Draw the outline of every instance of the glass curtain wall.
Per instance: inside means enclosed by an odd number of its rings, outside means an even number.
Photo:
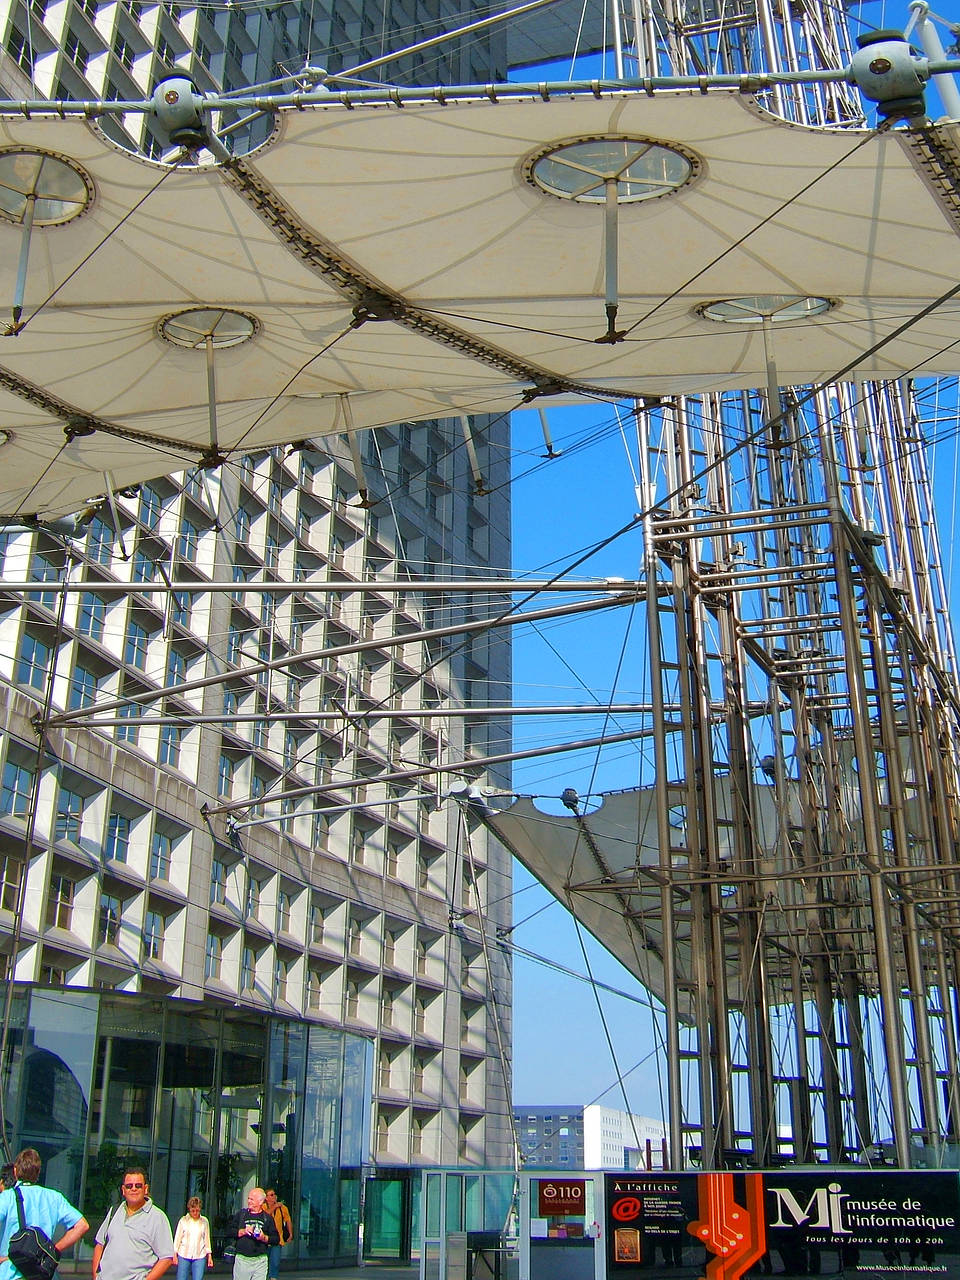
[[[226,1222],[254,1185],[274,1186],[294,1216],[295,1238],[288,1260],[318,1263],[357,1259],[362,1201],[362,1173],[369,1151],[372,1052],[369,1041],[336,1030],[208,1006],[180,1007],[174,1002],[75,991],[31,990],[16,999],[5,1067],[5,1124],[10,1147],[36,1146],[44,1162],[44,1180],[77,1204],[95,1227],[118,1201],[123,1166],[136,1161],[148,1169],[153,1197],[175,1221],[191,1195],[201,1196],[219,1249],[224,1242]]]

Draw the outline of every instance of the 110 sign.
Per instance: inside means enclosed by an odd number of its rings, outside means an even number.
[[[543,1217],[573,1215],[583,1215],[585,1211],[585,1180],[556,1180],[540,1180],[538,1187],[538,1216]]]

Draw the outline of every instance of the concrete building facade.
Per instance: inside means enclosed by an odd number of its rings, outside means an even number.
[[[448,794],[458,774],[379,782],[382,776],[507,749],[509,725],[463,715],[464,708],[508,701],[509,641],[419,634],[503,608],[503,595],[416,592],[411,580],[472,577],[510,564],[507,421],[473,419],[468,450],[460,420],[398,425],[350,445],[344,437],[300,444],[186,474],[173,455],[168,478],[97,500],[74,530],[10,524],[2,535],[3,579],[42,579],[49,588],[0,596],[3,703],[0,931],[4,975],[18,983],[4,1038],[6,1140],[38,1145],[53,1175],[93,1216],[124,1157],[150,1162],[157,1198],[177,1214],[187,1193],[203,1193],[215,1230],[255,1181],[272,1180],[299,1217],[297,1255],[311,1265],[356,1256],[366,1194],[368,1250],[401,1256],[408,1247],[414,1169],[424,1164],[509,1164],[514,1156],[510,1120],[510,971],[502,950],[485,951],[484,936],[510,924],[510,857]],[[310,60],[342,68],[460,20],[450,6],[317,5],[276,7],[17,0],[0,3],[0,88],[10,97],[142,99],[165,74],[187,74],[204,93],[298,74]],[[503,73],[496,36],[462,50],[398,63],[385,76],[486,79]],[[148,118],[132,114],[101,126],[123,145],[160,155]],[[33,722],[39,709],[91,712],[38,743]],[[506,786],[509,773],[471,769],[459,778]],[[44,1123],[42,1101],[53,1088],[64,1116]],[[149,1062],[129,1045],[136,1026],[154,1047]],[[401,580],[410,589],[378,591],[377,583]],[[334,577],[343,592],[311,590]],[[94,708],[116,703],[93,724]]]

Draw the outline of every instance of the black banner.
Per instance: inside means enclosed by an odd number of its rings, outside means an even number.
[[[606,1175],[606,1237],[607,1271],[612,1280],[656,1276],[713,1280],[736,1280],[743,1276],[777,1275],[790,1278],[839,1275],[855,1280],[884,1277],[918,1280],[960,1276],[960,1175],[954,1172],[852,1170],[836,1167],[805,1171],[769,1171],[753,1173],[615,1174]]]

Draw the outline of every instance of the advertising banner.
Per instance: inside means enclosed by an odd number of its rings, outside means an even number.
[[[737,1280],[744,1276],[776,1275],[791,1278],[840,1275],[856,1280],[880,1277],[926,1280],[936,1277],[960,1277],[960,1176],[955,1172],[849,1170],[843,1167],[804,1171],[606,1175],[607,1274],[613,1280],[660,1276],[688,1280]]]

